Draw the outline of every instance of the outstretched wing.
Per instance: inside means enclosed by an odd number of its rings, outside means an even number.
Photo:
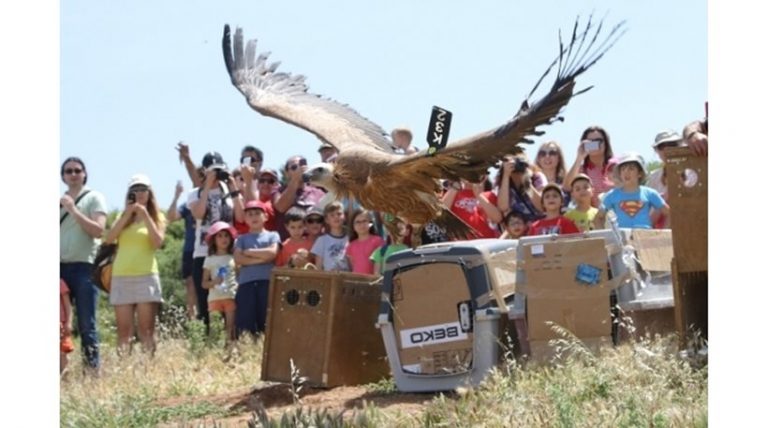
[[[514,154],[523,150],[518,143],[532,143],[529,137],[533,135],[539,136],[545,133],[537,128],[563,119],[559,115],[562,108],[575,96],[588,91],[591,86],[574,93],[575,79],[598,61],[625,32],[623,21],[615,26],[603,40],[598,43],[598,37],[603,29],[602,21],[594,26],[591,15],[585,27],[580,33],[578,18],[575,24],[569,45],[564,47],[561,36],[559,55],[542,75],[514,117],[502,126],[448,145],[433,156],[428,156],[426,150],[393,161],[392,168],[405,169],[405,174],[419,174],[435,178],[446,178],[454,180],[461,178],[477,182],[490,166],[496,163],[506,154]],[[549,92],[540,100],[530,103],[530,99],[545,77],[551,72],[555,65],[558,66],[556,78]]]
[[[245,96],[248,103],[252,108],[260,113],[289,123],[308,131],[342,151],[352,148],[366,148],[389,153],[394,153],[392,147],[386,138],[386,132],[378,125],[365,118],[348,106],[307,92],[308,88],[304,81],[304,76],[280,72],[276,72],[280,62],[267,63],[269,53],[262,53],[256,58],[256,40],[249,40],[244,47],[242,29],[237,28],[232,42],[229,25],[225,25],[222,44],[225,64],[233,85]]]

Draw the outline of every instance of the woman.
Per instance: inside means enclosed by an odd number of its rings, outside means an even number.
[[[537,154],[536,161],[536,165],[541,171],[545,175],[547,184],[552,183],[560,185],[561,189],[564,188],[565,178],[566,177],[565,162],[562,149],[558,143],[554,141],[550,141],[542,144]],[[564,206],[568,206],[570,202],[570,193],[563,189],[565,195]]]
[[[162,298],[158,266],[154,253],[163,244],[166,221],[156,202],[149,178],[138,173],[131,178],[126,201],[126,208],[110,230],[105,241],[110,242],[117,241],[118,247],[117,255],[113,265],[110,298],[110,303],[114,306],[117,324],[118,352],[130,351],[135,319],[138,318],[138,334],[144,350],[153,354],[155,349],[154,333],[155,327],[155,320]]]
[[[505,157],[499,172],[496,177],[497,197],[496,205],[503,215],[514,209],[521,213],[528,224],[543,217],[541,202],[541,195],[538,189],[545,185],[540,182],[545,181],[543,174],[534,172],[524,154],[521,153],[517,155]]]
[[[591,126],[582,133],[581,140],[577,152],[577,156],[566,177],[566,190],[570,192],[570,188],[567,183],[571,183],[579,173],[583,173],[589,176],[592,182],[594,193],[592,203],[593,207],[599,207],[599,195],[612,189],[614,185],[609,168],[609,160],[613,157],[613,153],[609,136],[604,128],[597,126]]]

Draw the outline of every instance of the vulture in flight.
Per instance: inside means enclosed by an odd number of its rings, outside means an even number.
[[[273,117],[306,130],[338,149],[335,164],[320,164],[310,167],[305,174],[310,181],[342,197],[354,198],[365,208],[391,214],[415,225],[423,225],[430,221],[445,229],[451,239],[468,239],[474,232],[440,203],[440,179],[479,181],[489,168],[508,154],[521,152],[520,143],[532,143],[529,137],[544,134],[538,128],[562,119],[559,111],[575,96],[589,90],[591,86],[575,92],[575,78],[595,64],[623,33],[624,22],[617,24],[599,41],[603,23],[593,24],[591,17],[581,31],[577,19],[567,46],[560,40],[559,53],[537,82],[515,115],[508,121],[495,128],[449,144],[434,154],[425,150],[409,155],[396,154],[383,129],[348,106],[309,92],[304,76],[276,71],[280,62],[267,63],[269,53],[256,54],[256,39],[244,43],[242,30],[238,27],[232,40],[229,25],[225,25],[222,43],[225,63],[233,85],[243,94],[251,107],[263,115]],[[535,91],[556,65],[557,72],[550,90],[538,100],[530,100]]]

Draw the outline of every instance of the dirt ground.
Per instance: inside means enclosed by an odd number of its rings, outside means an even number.
[[[301,405],[296,405],[289,384],[270,383],[251,390],[244,390],[221,395],[191,398],[180,398],[157,403],[163,406],[175,406],[186,403],[206,401],[227,408],[239,414],[223,419],[217,419],[218,426],[246,426],[248,421],[252,419],[254,411],[263,406],[271,418],[278,418],[285,412],[299,406],[318,410],[327,409],[334,414],[346,409],[351,413],[354,409],[362,409],[366,402],[388,412],[399,412],[403,414],[419,414],[426,404],[439,393],[405,393],[372,391],[363,386],[345,386],[328,389],[305,386],[300,393]],[[179,426],[177,421],[166,426]],[[205,420],[200,421],[204,425]]]

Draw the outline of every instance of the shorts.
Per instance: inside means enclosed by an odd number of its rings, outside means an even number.
[[[67,335],[67,336],[61,338],[60,341],[60,352],[63,353],[69,353],[73,351],[74,349],[74,344],[72,340],[71,336]]]
[[[235,311],[236,307],[234,299],[216,299],[218,300],[208,301],[208,308],[209,312],[216,312],[214,311],[222,312],[226,312]]]
[[[110,294],[110,304],[115,305],[161,302],[163,301],[159,275],[155,274],[136,276],[113,276]]]
[[[193,266],[193,251],[186,251],[182,253],[181,275],[181,279],[185,279],[188,277],[192,276]]]

